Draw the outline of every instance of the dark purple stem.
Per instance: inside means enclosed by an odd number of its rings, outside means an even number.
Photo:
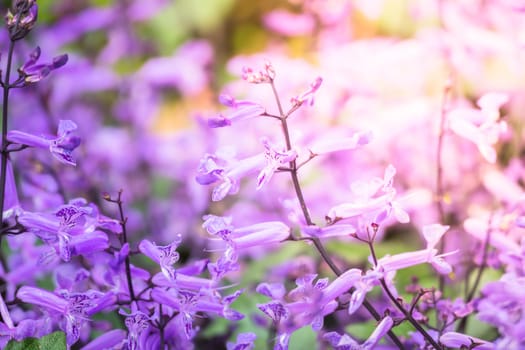
[[[294,160],[289,163],[290,173],[295,192],[299,202],[305,221],[307,225],[313,225],[300,184],[298,176],[298,169],[296,161]],[[288,152],[292,149],[287,119],[300,106],[294,106],[289,112],[285,114],[283,109],[276,89],[272,80],[270,84],[279,110],[281,125],[286,145]],[[315,237],[316,238],[310,238],[322,258],[334,273],[339,277],[343,273],[329,256],[328,253],[319,239]],[[376,320],[377,321],[381,320],[381,315],[375,309],[372,304],[365,299],[363,305]],[[387,333],[390,338],[400,349],[405,349],[401,342],[391,330]],[[350,293],[354,292],[355,288],[350,289]]]
[[[425,338],[427,342],[433,346],[436,350],[441,350],[442,348],[426,331],[412,316],[411,312],[407,310],[391,292],[388,287],[384,278],[381,278],[380,281],[382,287],[388,297],[405,317],[405,319],[411,323],[416,330]],[[374,264],[377,265],[377,257],[373,245],[373,241],[367,241]]]
[[[15,42],[11,40],[9,45],[5,77],[3,84],[3,95],[2,118],[2,136],[1,154],[0,177],[0,226],[3,226],[4,212],[5,194],[8,153],[7,147],[8,147],[7,135],[8,127],[8,105],[10,85],[10,76]],[[3,256],[0,252],[0,260],[5,268],[6,266]],[[0,243],[2,237],[0,235]]]
[[[120,218],[120,224],[122,229],[122,233],[120,241],[122,245],[128,242],[127,235],[127,231],[126,227],[127,219],[124,215],[123,207],[123,203],[121,199],[122,194],[123,190],[119,190],[117,199],[115,202],[118,206]],[[130,293],[130,297],[132,301],[136,299],[133,287],[130,267],[130,263],[129,254],[125,257],[125,269],[128,287]]]

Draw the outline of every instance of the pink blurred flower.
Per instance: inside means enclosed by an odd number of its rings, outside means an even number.
[[[315,27],[315,19],[309,14],[297,14],[284,10],[279,9],[270,12],[263,17],[263,23],[268,29],[285,36],[294,36],[307,35],[312,33]]]

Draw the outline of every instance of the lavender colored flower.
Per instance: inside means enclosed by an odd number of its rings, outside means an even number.
[[[392,256],[386,256],[378,260],[376,268],[377,271],[381,271],[386,273],[423,263],[430,263],[440,274],[448,274],[452,272],[452,267],[442,258],[450,254],[454,254],[458,251],[455,251],[443,254],[437,254],[437,250],[435,247],[443,235],[450,228],[448,226],[437,224],[428,225],[423,228],[423,234],[427,242],[427,249],[397,254]]]
[[[180,244],[182,240],[181,236],[179,234],[176,239],[170,244],[166,246],[158,246],[146,239],[141,241],[139,245],[139,250],[145,255],[160,265],[162,272],[167,279],[175,280],[176,276],[175,270],[173,266],[179,259],[179,254],[176,250]]]
[[[356,349],[369,350],[374,349],[377,344],[386,334],[392,327],[394,323],[391,317],[388,316],[383,318],[368,339],[364,343],[360,344],[352,338],[346,334],[341,335],[336,332],[330,332],[323,335],[323,338],[329,342],[333,346],[335,350],[347,350]]]
[[[490,163],[495,163],[497,155],[493,145],[497,142],[499,138],[507,129],[507,123],[500,119],[499,108],[508,101],[508,95],[497,93],[488,93],[479,98],[477,103],[481,110],[470,108],[465,108],[453,110],[449,113],[450,129],[458,135],[474,143],[483,157]]]
[[[150,318],[144,313],[138,310],[134,304],[132,306],[132,311],[129,315],[122,311],[120,313],[126,316],[125,324],[128,329],[128,335],[126,341],[127,349],[132,350],[138,350],[144,347],[140,343],[141,336],[150,326]]]
[[[263,69],[258,71],[254,71],[251,67],[243,67],[242,72],[242,78],[248,82],[253,84],[272,83],[275,78],[275,70],[272,64],[268,61],[266,61]]]
[[[37,148],[49,149],[52,155],[64,164],[77,165],[72,155],[73,150],[77,148],[80,144],[80,138],[71,134],[77,129],[77,125],[72,120],[62,120],[59,122],[58,131],[56,137],[37,136],[29,133],[13,130],[9,132],[7,137],[10,142]]]
[[[291,101],[292,105],[296,106],[300,106],[304,104],[306,101],[306,104],[312,106],[314,103],[314,96],[316,92],[320,87],[322,83],[323,79],[321,77],[317,77],[310,85],[308,89],[301,94],[292,98]]]
[[[497,281],[490,282],[485,285],[482,290],[482,297],[477,304],[478,317],[481,321],[486,322],[496,327],[501,335],[496,344],[496,349],[513,348],[522,348],[525,344],[525,338],[523,332],[525,322],[525,318],[521,316],[524,311],[525,293],[522,285],[524,277],[511,273],[506,273]]]
[[[114,329],[103,334],[98,337],[81,348],[81,350],[92,350],[107,349],[111,349],[122,345],[123,342],[126,337],[126,332],[121,329]]]
[[[154,288],[151,294],[152,298],[157,302],[170,307],[179,312],[179,317],[184,327],[183,329],[187,339],[193,338],[193,319],[198,312],[210,313],[218,315],[227,319],[236,321],[242,319],[243,315],[234,310],[230,309],[230,304],[239,296],[240,291],[231,296],[220,299],[215,295],[212,295],[204,290],[200,292],[185,290],[180,290],[176,292],[173,290],[167,290],[159,288]]]
[[[336,224],[323,227],[312,225],[303,227],[301,231],[305,236],[321,238],[342,237],[348,237],[353,236],[356,232],[356,228],[352,225],[348,224],[336,223]]]
[[[309,35],[315,29],[315,19],[309,14],[297,14],[289,12],[285,10],[274,10],[264,16],[263,20],[266,27],[282,35],[290,36]]]
[[[202,185],[217,183],[219,184],[213,189],[212,196],[212,201],[220,201],[229,194],[236,194],[239,190],[239,183],[241,179],[261,168],[264,164],[265,160],[263,156],[259,155],[239,160],[234,159],[227,155],[218,154],[212,155],[207,154],[200,162],[198,170],[198,174],[195,180]]]
[[[298,153],[294,150],[288,150],[280,149],[272,145],[267,139],[263,139],[262,141],[265,148],[265,152],[264,153],[266,161],[266,166],[262,169],[257,178],[257,189],[259,189],[270,181],[274,173],[281,167],[286,165],[290,162],[296,160]]]
[[[237,257],[237,250],[268,245],[280,242],[288,238],[290,234],[290,228],[284,223],[277,221],[269,221],[238,228],[234,228],[231,224],[231,217],[221,217],[207,214],[204,218],[203,228],[205,228],[209,234],[217,236],[226,243],[227,247],[224,255],[230,260],[236,261]]]
[[[231,109],[229,113],[225,114],[220,114],[208,120],[208,125],[213,128],[228,126],[232,125],[232,123],[247,119],[254,118],[263,115],[265,112],[265,108],[259,104],[251,101],[243,100],[235,100],[233,97],[223,94],[219,98],[220,102]]]
[[[380,223],[390,216],[391,212],[400,223],[407,223],[409,220],[409,216],[395,199],[396,195],[396,191],[393,185],[393,179],[397,170],[390,164],[385,170],[383,179],[375,178],[369,181],[360,181],[352,183],[351,190],[355,197],[354,201],[338,205],[330,209],[326,217],[331,222],[343,219],[361,217],[366,217],[371,222],[376,223]]]
[[[350,136],[342,137],[334,133],[336,135],[332,135],[326,131],[326,134],[315,141],[309,147],[310,152],[316,155],[320,155],[335,152],[347,150],[352,150],[363,146],[368,144],[372,139],[372,132],[355,132]]]
[[[228,342],[226,346],[227,346],[227,350],[250,350],[254,349],[254,342],[256,338],[256,334],[251,332],[247,332],[249,333],[240,333],[237,337],[237,341],[234,343]]]
[[[87,315],[90,308],[96,306],[98,299],[104,294],[93,290],[82,293],[71,293],[65,290],[54,293],[38,288],[26,286],[22,286],[18,291],[17,296],[23,302],[40,306],[49,312],[52,316],[57,317],[60,321],[61,329],[65,331],[66,335],[67,344],[71,345],[78,341],[80,334],[80,330],[84,322],[88,319]]]
[[[64,54],[53,58],[52,63],[40,64],[36,64],[40,57],[41,53],[40,47],[36,47],[36,48],[30,55],[28,60],[24,64],[18,71],[20,76],[20,83],[15,85],[17,87],[21,87],[25,85],[34,83],[38,82],[46,77],[54,70],[59,68],[63,66],[67,63],[68,59],[68,55]]]
[[[441,335],[439,339],[442,344],[448,347],[457,348],[472,348],[478,350],[490,350],[494,349],[494,345],[486,341],[473,337],[455,332],[447,332]]]
[[[202,277],[188,275],[180,273],[177,273],[175,280],[169,279],[165,277],[162,273],[158,273],[152,277],[152,281],[156,286],[161,287],[170,287],[176,290],[195,291],[197,292],[201,290],[212,290],[218,287],[215,280]]]
[[[89,254],[103,250],[108,247],[108,239],[106,234],[94,228],[98,225],[98,219],[92,215],[97,214],[91,206],[86,206],[83,200],[72,200],[69,205],[64,205],[58,208],[54,215],[50,214],[23,212],[19,218],[19,222],[45,242],[52,245],[62,260],[69,261],[72,255]]]

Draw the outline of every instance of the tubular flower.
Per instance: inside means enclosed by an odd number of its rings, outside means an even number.
[[[261,105],[255,102],[243,100],[236,100],[232,97],[228,95],[222,94],[219,98],[220,102],[231,109],[227,114],[220,114],[208,120],[208,125],[213,128],[217,128],[231,125],[235,122],[260,116],[265,113],[265,108]]]
[[[77,165],[72,155],[73,150],[79,146],[81,141],[79,137],[72,135],[73,131],[77,129],[77,125],[72,120],[62,120],[59,122],[58,131],[56,137],[50,137],[38,136],[24,132],[15,130],[9,131],[7,137],[10,142],[32,147],[48,149],[54,157],[64,164]]]
[[[286,165],[297,158],[298,154],[295,150],[280,150],[273,146],[267,139],[263,139],[263,144],[265,148],[265,152],[264,154],[266,161],[266,165],[260,172],[257,178],[257,189],[259,189],[263,186],[269,182],[275,172],[282,166]]]
[[[391,164],[385,170],[383,179],[375,178],[367,182],[359,181],[352,184],[351,189],[354,195],[355,199],[350,202],[338,205],[330,209],[326,217],[330,223],[342,219],[355,218],[364,216],[371,222],[379,223],[393,214],[398,221],[402,223],[409,223],[409,216],[401,207],[395,199],[396,195],[396,191],[393,185],[393,180],[396,170]]]
[[[146,239],[142,240],[139,246],[139,250],[145,255],[160,265],[162,272],[166,278],[173,280],[177,277],[173,266],[179,259],[179,254],[176,250],[182,241],[181,235],[178,235],[174,241],[170,244],[166,246],[158,246],[150,241]]]
[[[452,267],[442,258],[448,255],[456,253],[456,251],[443,254],[437,254],[437,250],[435,247],[440,239],[449,228],[448,226],[437,224],[428,225],[423,228],[423,234],[427,242],[427,249],[410,252],[397,254],[392,256],[386,256],[378,260],[376,270],[386,273],[398,270],[423,263],[430,263],[440,274],[448,274],[452,272]]]
[[[360,344],[349,336],[345,334],[341,335],[336,332],[330,332],[323,335],[323,338],[329,342],[333,346],[335,350],[341,350],[356,349],[369,350],[374,349],[377,344],[388,332],[392,327],[394,323],[391,317],[387,316],[388,317],[383,318],[374,331],[370,336],[364,343]]]

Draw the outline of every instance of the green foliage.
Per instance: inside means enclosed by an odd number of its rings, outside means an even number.
[[[304,350],[315,349],[317,343],[316,339],[317,333],[313,331],[309,325],[298,330],[293,333],[290,339],[289,350]]]
[[[10,341],[5,348],[5,350],[66,350],[66,341],[65,332],[58,331],[47,335],[39,339],[35,338],[27,338],[20,342]]]
[[[199,1],[189,0],[175,1],[164,9],[152,20],[147,23],[143,28],[143,36],[150,39],[155,38],[162,55],[169,55],[185,40],[196,34],[207,35],[212,35],[223,22],[233,4],[233,0],[203,0]]]

